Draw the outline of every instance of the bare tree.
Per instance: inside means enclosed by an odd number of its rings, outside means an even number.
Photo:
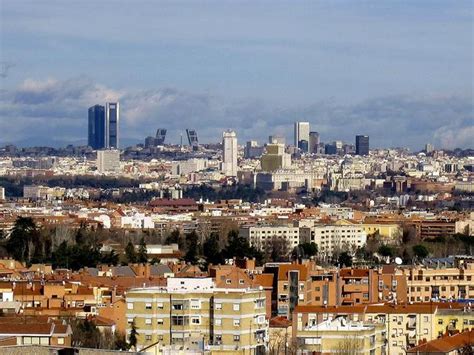
[[[364,344],[363,340],[359,339],[355,336],[351,337],[347,337],[341,341],[336,345],[335,352],[342,355],[355,355],[360,353],[363,348]]]

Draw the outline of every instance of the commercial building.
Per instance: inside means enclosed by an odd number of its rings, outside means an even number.
[[[309,137],[309,153],[316,154],[320,152],[320,148],[319,150],[320,144],[320,134],[317,132],[310,132]]]
[[[252,159],[260,156],[264,153],[265,147],[261,146],[259,146],[257,141],[251,140],[253,141],[250,141],[246,142],[246,144],[244,152],[244,157],[247,159]]]
[[[97,150],[107,148],[112,148],[117,149],[119,146],[119,124],[120,120],[119,107],[119,102],[113,103],[106,103],[105,107],[101,105],[97,105],[93,106],[88,109],[88,145]]]
[[[139,349],[157,343],[156,347],[162,351],[171,351],[175,350],[194,351],[229,352],[238,350],[243,354],[264,354],[266,350],[266,344],[268,336],[268,323],[265,316],[266,305],[265,290],[256,288],[250,288],[246,286],[244,280],[229,280],[229,284],[243,286],[222,287],[218,288],[212,278],[168,278],[166,287],[140,288],[128,290],[126,297],[127,306],[126,315],[129,328],[133,322],[137,328]]]
[[[94,149],[101,149],[106,148],[106,134],[105,111],[105,107],[100,105],[96,105],[88,108],[88,145]]]
[[[278,170],[283,169],[287,169],[291,167],[291,155],[285,152],[285,146],[281,144],[268,144],[266,147],[266,152],[261,158],[261,167],[263,171],[269,172]]]
[[[5,188],[0,186],[0,200],[5,200]]]
[[[310,132],[310,126],[309,122],[295,122],[294,125],[294,145],[299,148],[306,152],[308,151],[309,138]],[[305,148],[307,149],[302,149],[301,147]]]
[[[120,131],[119,127],[120,119],[120,111],[118,102],[114,102],[112,103],[106,103],[105,111],[106,143],[106,148],[119,149],[119,135]]]
[[[369,153],[369,136],[365,135],[357,135],[356,138],[356,155],[368,155]]]
[[[233,177],[237,176],[237,170],[238,166],[237,164],[238,152],[237,137],[234,131],[229,130],[223,133],[223,139],[222,144],[223,148],[222,171],[225,176]]]
[[[101,150],[97,151],[97,157],[96,164],[98,172],[102,174],[105,173],[116,173],[120,172],[120,150],[112,150],[106,149],[108,150]]]
[[[196,130],[192,129],[186,129],[186,132],[188,140],[189,146],[190,146],[194,149],[198,149],[197,148],[199,144],[198,140],[198,136]]]

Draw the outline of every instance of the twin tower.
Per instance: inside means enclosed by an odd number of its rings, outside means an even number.
[[[119,149],[119,127],[120,117],[119,102],[112,102],[110,103],[106,103],[105,107],[101,105],[97,105],[93,106],[88,109],[88,145],[96,150],[101,149]]]

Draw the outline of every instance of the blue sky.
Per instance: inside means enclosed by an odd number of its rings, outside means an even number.
[[[429,141],[440,147],[473,146],[470,137],[474,132],[473,95],[473,2],[469,1],[219,1],[41,1],[1,0],[1,62],[14,64],[1,79],[0,114],[0,142],[31,142],[49,144],[81,143],[85,138],[87,106],[106,99],[121,99],[123,135],[127,142],[138,141],[161,126],[170,129],[170,139],[177,141],[180,129],[196,128],[203,141],[217,141],[224,128],[236,128],[240,140],[255,139],[262,141],[271,133],[285,134],[290,139],[293,120],[309,120],[325,142],[340,138],[350,142],[357,133],[369,133],[375,146],[407,145],[416,150]],[[41,122],[44,130],[31,131],[28,127]],[[387,131],[387,124],[395,124],[399,127]]]

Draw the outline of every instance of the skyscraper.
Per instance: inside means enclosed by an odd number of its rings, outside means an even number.
[[[192,129],[186,129],[186,132],[189,144],[193,149],[198,147],[198,138],[196,130]]]
[[[309,137],[309,153],[311,153],[315,154],[319,152],[320,136],[318,132],[310,132]]]
[[[95,105],[88,109],[88,145],[94,149],[102,149],[106,147],[106,133],[105,114],[105,110],[104,106],[99,105]]]
[[[307,147],[309,142],[309,138],[310,126],[309,122],[295,122],[294,127],[294,145],[305,151],[307,151]]]
[[[224,175],[229,176],[237,176],[237,160],[238,150],[237,141],[237,137],[235,132],[231,130],[223,132],[223,139],[222,144],[223,148],[222,167],[222,171]]]
[[[119,125],[120,119],[119,104],[117,101],[112,103],[106,103],[105,113],[106,133],[106,147],[110,148],[119,149]]]
[[[356,138],[356,155],[368,155],[369,153],[369,136],[365,135],[357,135]]]
[[[159,128],[156,133],[156,145],[163,145],[165,141],[167,131],[168,130]]]

